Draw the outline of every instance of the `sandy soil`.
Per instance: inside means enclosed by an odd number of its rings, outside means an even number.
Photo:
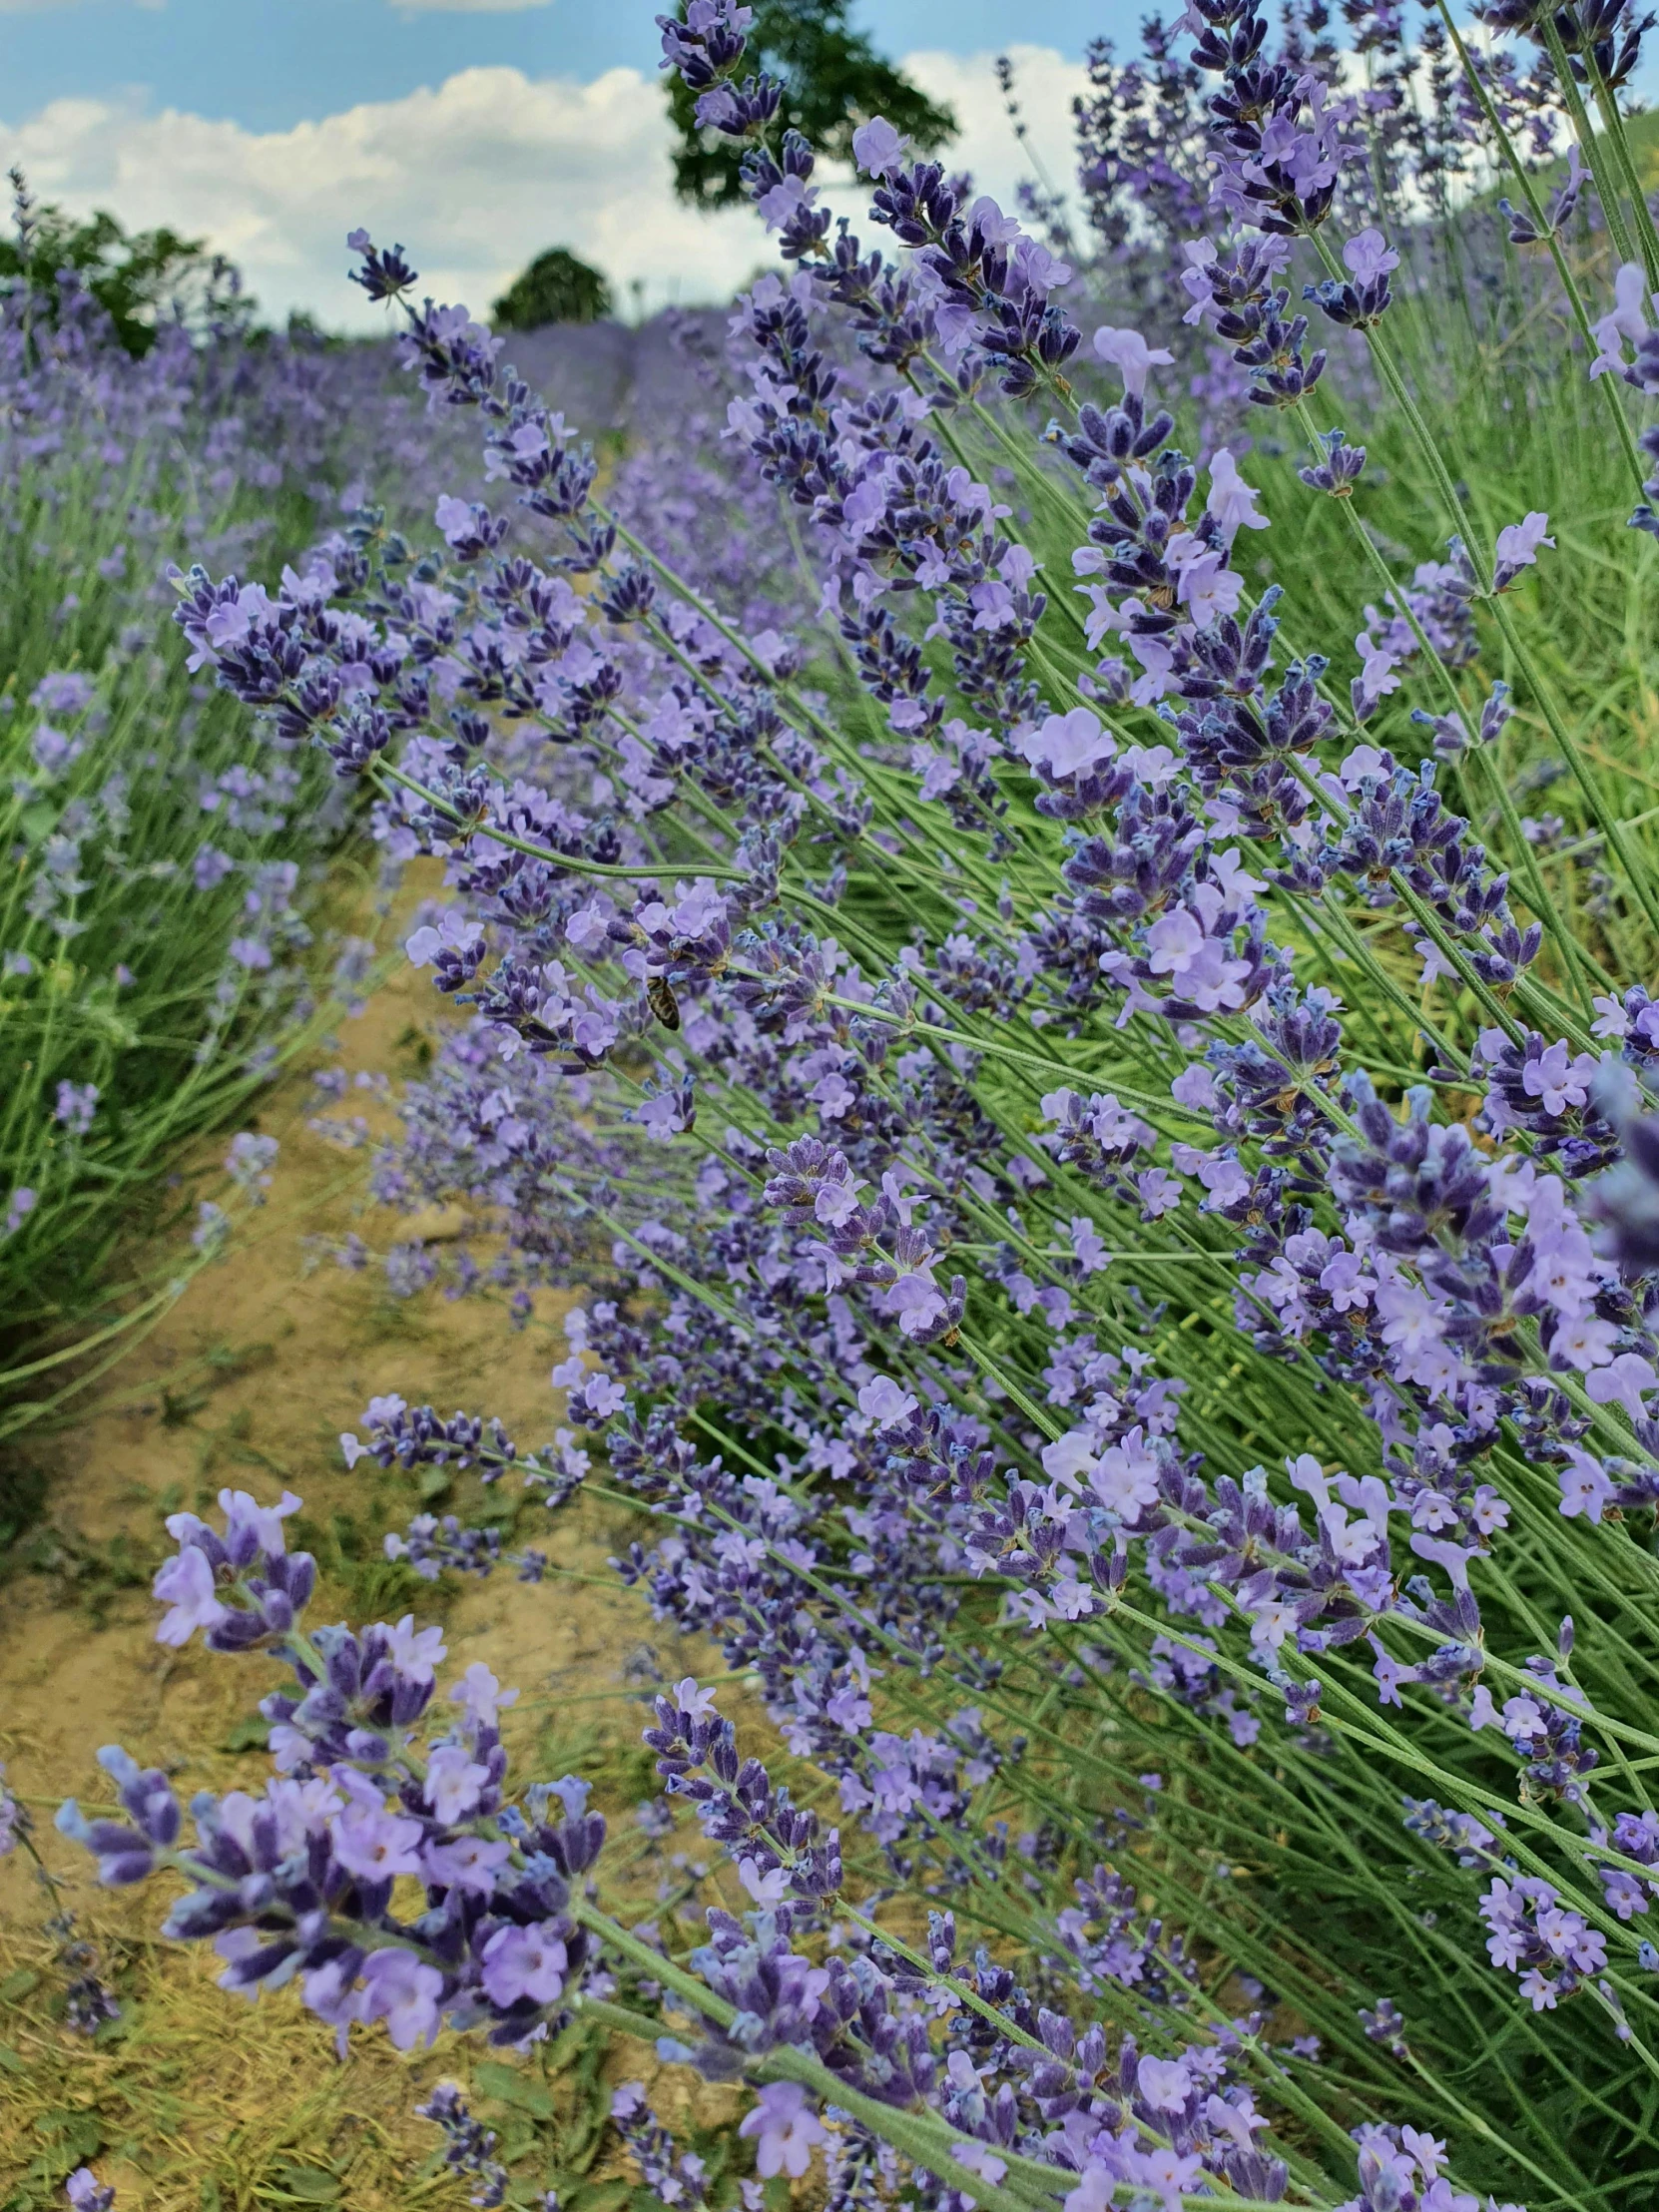
[[[202,1787],[259,1786],[268,1761],[251,1745],[258,1699],[279,1679],[273,1662],[159,1647],[147,1580],[168,1546],[161,1521],[180,1505],[207,1511],[221,1486],[303,1496],[305,1540],[324,1570],[312,1618],[374,1619],[411,1603],[380,1564],[381,1536],[422,1506],[411,1478],[364,1463],[347,1473],[336,1440],[375,1390],[502,1417],[522,1444],[544,1442],[560,1408],[546,1372],[563,1350],[556,1299],[543,1299],[529,1331],[514,1335],[500,1306],[389,1298],[378,1270],[349,1273],[315,1249],[354,1229],[379,1251],[410,1229],[363,1206],[364,1154],[345,1155],[305,1127],[317,1104],[305,1074],[274,1090],[258,1123],[283,1145],[271,1202],[225,1261],[199,1277],[157,1332],[103,1383],[104,1403],[47,1446],[52,1483],[46,1520],[23,1544],[0,1593],[0,1757],[37,1823],[37,1840],[125,2011],[90,2042],[63,2024],[65,1969],[43,1925],[51,1909],[21,1850],[0,1863],[0,2212],[62,2203],[62,2176],[85,2158],[120,2189],[122,2205],[210,2212],[232,2205],[465,2203],[466,2187],[434,2166],[435,2131],[411,2112],[425,2086],[470,2064],[452,2036],[405,2060],[359,2029],[352,2063],[336,2065],[330,2035],[282,1992],[256,2007],[216,1989],[212,1959],[155,1941],[164,1884],[127,1899],[101,1892],[49,1824],[61,1795],[108,1796],[93,1752],[111,1741],[170,1772],[183,1799]],[[622,1666],[643,1643],[676,1672],[688,1661],[604,1566],[624,1530],[614,1510],[584,1501],[554,1523],[526,1508],[520,1535],[548,1550],[563,1572],[536,1589],[504,1576],[412,1599],[418,1615],[444,1619],[454,1671],[480,1658],[523,1693],[508,1742],[536,1773],[588,1772],[607,1811],[647,1795],[649,1771]],[[514,2196],[536,2203],[550,2173],[569,2183],[594,2155],[597,2051],[575,2034],[515,2091],[500,2069],[485,2077],[506,2094],[479,2100],[514,2151]],[[434,1014],[425,979],[404,968],[340,1034],[342,1064],[397,1076],[414,1072]],[[582,2212],[621,2204],[624,2183],[589,2178]],[[637,1831],[619,1837],[619,1863],[640,1858]],[[390,1117],[359,1093],[340,1112]]]

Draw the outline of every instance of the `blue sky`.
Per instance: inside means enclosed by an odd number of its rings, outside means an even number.
[[[5,62],[0,98],[9,121],[58,100],[146,92],[155,103],[267,133],[365,101],[390,102],[472,66],[510,65],[533,77],[593,78],[615,65],[654,70],[658,48],[652,0],[547,0],[519,6],[397,5],[394,0],[165,0],[158,7],[124,0],[0,0]],[[1012,35],[1075,59],[1101,29],[1131,27],[1141,10],[1131,0],[863,0],[856,18],[892,54],[928,47],[964,55],[991,50]]]

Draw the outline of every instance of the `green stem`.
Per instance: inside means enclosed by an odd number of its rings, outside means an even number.
[[[1551,9],[1546,6],[1538,11],[1538,23],[1578,143],[1592,174],[1612,242],[1621,262],[1635,262],[1638,257],[1625,222],[1619,190],[1606,174],[1605,152],[1587,114]],[[1659,270],[1648,271],[1649,289],[1659,287]]]
[[[1496,759],[1489,759],[1451,673],[1396,583],[1350,498],[1340,501],[1353,538],[1378,577],[1387,602],[1400,610],[1457,719],[1472,757],[1478,758],[1491,783],[1518,861],[1528,885],[1529,904],[1548,929],[1567,966],[1580,1006],[1587,1017],[1593,1013],[1591,995],[1580,968],[1578,951],[1571,931],[1566,928],[1539,871],[1536,855],[1526,839]],[[1319,450],[1309,403],[1300,400],[1297,410],[1313,447]]]
[[[1502,594],[1489,600],[1495,620],[1562,757],[1572,771],[1597,826],[1619,862],[1650,926],[1659,934],[1659,899],[1625,838],[1623,825],[1609,812],[1578,747],[1532,659]]]
[[[1604,132],[1629,193],[1641,248],[1648,291],[1659,289],[1659,238],[1634,160],[1624,122],[1614,94],[1601,73],[1592,51],[1584,57]]]
[[[1555,228],[1549,222],[1533,181],[1475,66],[1446,0],[1434,1],[1487,125],[1522,196],[1535,231],[1545,241],[1585,349],[1591,357],[1598,350],[1588,310]],[[1644,497],[1644,469],[1616,379],[1597,378],[1638,497]]]
[[[953,2189],[960,2190],[988,2212],[1032,2212],[1032,2206],[1049,2208],[1077,2184],[1074,2171],[1049,2166],[1010,2150],[1000,2155],[1006,2170],[1001,2182],[987,2183],[958,2163],[951,2151],[965,2137],[931,2114],[922,2114],[867,2097],[826,2066],[815,2053],[791,2044],[768,2051],[755,2068],[758,2079],[793,2080],[859,2121],[864,2127]],[[580,1924],[702,2014],[729,2029],[737,2017],[736,2008],[660,1952],[584,1900],[573,1899],[568,1910]],[[583,1997],[582,2009],[628,2033],[658,2039],[662,2025],[601,2000]],[[1179,2202],[1200,2212],[1206,2207],[1244,2206],[1250,2202],[1214,2180],[1202,2194],[1181,2194]],[[997,2018],[998,2029],[1007,2034],[1010,2023]]]

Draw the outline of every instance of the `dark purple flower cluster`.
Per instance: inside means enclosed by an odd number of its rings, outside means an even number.
[[[472,2115],[456,2083],[440,2081],[415,2112],[441,2129],[445,2138],[444,2163],[452,2173],[472,2179],[475,2185],[468,2201],[476,2207],[491,2208],[503,2203],[509,2179],[506,2168],[493,2157],[497,2137]]]
[[[293,1669],[293,1688],[263,1700],[277,1775],[259,1796],[239,1791],[194,1799],[195,1844],[182,1842],[182,1811],[166,1779],[114,1746],[99,1754],[118,1789],[126,1820],[89,1820],[70,1801],[57,1826],[96,1857],[103,1882],[131,1886],[170,1868],[191,1885],[170,1911],[167,1932],[182,1940],[210,1940],[226,1963],[223,1984],[252,1992],[298,1976],[305,2003],[346,2037],[351,2022],[382,2020],[399,2049],[433,2037],[441,2020],[488,2027],[492,2041],[512,2045],[565,2018],[590,1962],[591,1937],[569,1915],[572,1888],[597,1858],[606,1824],[585,1812],[586,1784],[533,1785],[520,1806],[507,1801],[498,1712],[516,1698],[476,1661],[449,1695],[454,1717],[432,1735],[435,1670],[445,1656],[441,1631],[404,1620],[354,1633],[342,1627],[306,1629],[298,1621],[299,1558],[287,1561],[285,1618],[274,1619],[282,1511],[231,1497],[224,1538],[182,1515],[181,1554],[157,1574],[157,1594],[173,1606],[158,1633],[178,1644],[200,1625],[213,1649],[246,1650],[263,1640]],[[240,1606],[223,1606],[202,1583],[202,1566],[215,1560],[235,1577]],[[426,1905],[411,1921],[393,1913],[393,1887],[406,1876],[422,1882]]]

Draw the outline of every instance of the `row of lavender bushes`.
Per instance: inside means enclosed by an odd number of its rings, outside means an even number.
[[[172,1292],[133,1258],[133,1228],[170,1210],[164,1178],[187,1141],[235,1117],[305,1030],[313,998],[303,906],[346,809],[306,758],[255,741],[249,712],[192,671],[171,624],[167,570],[180,556],[279,562],[308,541],[339,489],[318,387],[333,364],[304,338],[251,340],[228,295],[161,319],[143,356],[129,353],[100,301],[66,269],[50,293],[13,278],[0,303],[0,825],[7,862],[0,904],[0,1049],[7,1075],[0,1115],[0,1438],[37,1427],[101,1371]],[[8,1534],[28,1513],[33,1492],[9,1459],[0,1493],[0,1525]],[[16,244],[26,266],[40,216],[22,178],[13,176]],[[218,1246],[222,1210],[215,1198],[198,1225],[203,1258]],[[257,1194],[260,1174],[248,1158],[242,1185]]]
[[[352,238],[369,295],[396,303],[437,442],[480,432],[486,487],[457,474],[420,549],[366,525],[336,535],[280,587],[193,573],[178,616],[196,654],[284,748],[315,744],[368,803],[388,854],[440,853],[448,890],[407,948],[468,1009],[376,1170],[388,1200],[460,1200],[505,1243],[510,1286],[586,1285],[553,1377],[569,1426],[530,1454],[485,1419],[375,1399],[346,1456],[468,1465],[561,1507],[583,1484],[639,1516],[619,1574],[759,1689],[784,1750],[738,1740],[711,1687],[663,1686],[648,1840],[693,1817],[725,1862],[702,1927],[607,1912],[605,1830],[580,1783],[509,1772],[502,1685],[479,1664],[441,1692],[439,1630],[308,1623],[312,1571],[272,1507],[228,1494],[225,1530],[178,1515],[160,1636],[280,1666],[266,1793],[194,1801],[108,1750],[119,1807],[64,1810],[109,1882],[173,1885],[168,1933],[216,1945],[232,1987],[293,1985],[323,2022],[414,2046],[446,2021],[525,2052],[577,2010],[755,2095],[755,2181],[824,2166],[829,2202],[1010,2212],[1279,2202],[1345,2212],[1643,2206],[1659,2173],[1659,1817],[1652,1802],[1659,1240],[1651,605],[1659,242],[1624,113],[1645,26],[1621,0],[1492,0],[1473,51],[1453,17],[1363,5],[1267,18],[1251,0],[1198,0],[1129,67],[1097,54],[1078,215],[1035,196],[1017,220],[867,123],[857,190],[827,190],[744,57],[745,8],[691,0],[664,51],[734,147],[785,265],[738,303],[725,440],[650,439],[610,475],[464,309],[421,304],[403,253]],[[425,1573],[548,1568],[461,1517],[417,1520],[392,1546]],[[429,2106],[480,2203],[535,2201],[450,2089]],[[663,2203],[698,2205],[706,2183],[631,2088],[617,2124]],[[722,364],[682,353],[671,408]]]
[[[134,1230],[168,1225],[181,1202],[167,1178],[191,1140],[242,1113],[274,1075],[354,1004],[373,957],[360,920],[337,928],[317,900],[329,856],[355,825],[348,795],[304,747],[256,739],[249,710],[212,682],[170,620],[178,562],[279,570],[343,512],[424,521],[440,488],[464,478],[462,448],[434,444],[388,344],[327,344],[307,330],[260,331],[233,290],[160,316],[151,346],[136,358],[85,282],[67,270],[48,295],[17,279],[0,299],[0,830],[9,857],[0,925],[0,1045],[9,1078],[0,1112],[0,1439],[58,1417],[171,1297],[183,1277],[171,1238],[159,1277],[146,1272]],[[632,391],[648,398],[657,345],[612,326],[534,334],[529,350],[616,442]],[[24,1467],[7,1462],[0,1531],[26,1520],[34,1496]],[[19,177],[12,212],[24,264],[40,214]],[[203,1260],[221,1244],[217,1198],[198,1230]]]

